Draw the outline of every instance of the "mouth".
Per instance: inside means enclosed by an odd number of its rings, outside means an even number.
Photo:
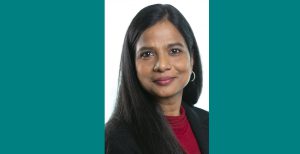
[[[162,78],[158,78],[153,81],[155,83],[158,85],[162,86],[166,86],[170,84],[175,78],[176,77],[160,77]]]

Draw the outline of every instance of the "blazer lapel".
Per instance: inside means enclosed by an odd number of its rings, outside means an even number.
[[[200,117],[200,116],[192,107],[187,104],[183,103],[186,113],[186,115],[189,121],[195,137],[197,141],[200,148],[201,154],[209,154],[209,142],[208,122],[208,118],[204,117]]]

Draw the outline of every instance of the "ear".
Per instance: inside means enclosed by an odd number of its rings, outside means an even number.
[[[194,59],[194,56],[191,56],[190,59],[190,65],[192,69],[193,72]]]

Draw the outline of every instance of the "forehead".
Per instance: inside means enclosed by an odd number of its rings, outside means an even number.
[[[152,46],[175,43],[181,43],[185,45],[186,45],[185,41],[183,37],[179,31],[177,29],[171,22],[167,20],[164,20],[157,23],[144,31],[138,41],[137,44],[136,48],[138,49],[143,46]]]

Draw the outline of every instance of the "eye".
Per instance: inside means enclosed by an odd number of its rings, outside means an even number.
[[[140,55],[141,58],[147,58],[151,56],[154,56],[154,53],[152,51],[148,50],[147,51],[143,51]]]
[[[177,48],[173,48],[170,50],[170,54],[173,55],[178,55],[181,51],[181,50]]]

